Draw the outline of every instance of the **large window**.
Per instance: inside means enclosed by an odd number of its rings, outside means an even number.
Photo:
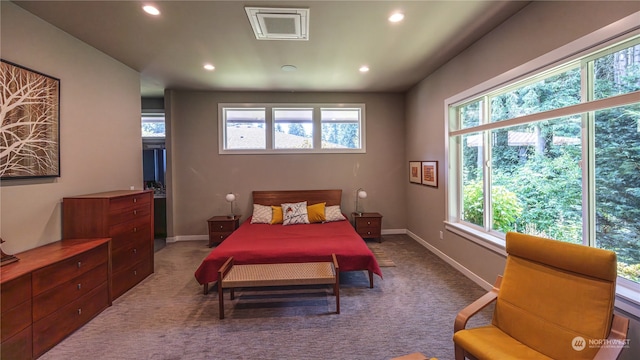
[[[364,133],[365,131],[364,104],[219,104],[219,154],[295,153],[365,153]]]
[[[448,224],[453,231],[460,230],[481,240],[502,244],[505,232],[514,231],[612,250],[617,253],[620,282],[639,293],[640,289],[640,37],[636,35],[616,44],[604,45],[588,54],[577,54],[563,64],[549,65],[546,70],[499,88],[489,88],[470,97],[447,100],[449,149]]]

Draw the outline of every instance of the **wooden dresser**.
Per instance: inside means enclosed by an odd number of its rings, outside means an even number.
[[[112,265],[112,297],[116,299],[149,275],[154,272],[154,234],[153,193],[150,189],[145,191],[125,190],[107,192],[63,198],[63,238],[111,237],[112,241],[111,257]]]
[[[29,359],[38,357],[111,305],[110,286],[110,239],[101,238],[97,239],[84,239],[62,240],[23,252],[16,255],[20,260],[0,268],[0,309],[1,313],[0,354],[1,359]]]

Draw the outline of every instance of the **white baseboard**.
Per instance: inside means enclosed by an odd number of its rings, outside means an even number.
[[[492,289],[493,285],[489,283],[453,259],[430,244],[426,241],[410,231],[405,230],[407,235],[426,248],[447,263],[480,286],[486,290]]]
[[[381,234],[384,235],[388,235],[403,234],[407,234],[407,229],[383,229],[385,230],[381,230]]]
[[[208,235],[178,235],[180,236],[171,237],[167,237],[166,240],[167,243],[171,243],[181,241],[200,241],[202,240],[207,241],[209,240]]]

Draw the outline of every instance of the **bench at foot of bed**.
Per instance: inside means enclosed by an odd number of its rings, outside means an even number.
[[[374,275],[372,271],[368,271],[369,280],[370,286],[370,288],[374,288],[374,284],[373,275]],[[206,295],[209,293],[209,284],[207,283],[206,282],[203,286],[203,294]]]
[[[224,289],[230,289],[230,296],[233,301],[235,288],[281,286],[318,285],[332,285],[336,301],[336,313],[340,314],[339,287],[339,267],[335,254],[332,254],[332,262],[285,263],[279,264],[267,264],[235,265],[231,256],[220,269],[218,274],[219,314],[220,319],[224,319]]]

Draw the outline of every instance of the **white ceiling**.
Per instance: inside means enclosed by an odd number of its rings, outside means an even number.
[[[19,6],[125,64],[141,73],[142,96],[162,96],[164,89],[239,91],[399,92],[405,91],[525,6],[526,1],[266,1],[13,1]],[[256,40],[243,6],[309,8],[309,41]],[[153,2],[161,12],[160,16],[152,17],[143,12],[141,6]],[[406,18],[400,23],[389,23],[386,18],[395,10],[403,11]],[[281,71],[281,65],[295,65],[298,70],[293,72]],[[369,65],[370,71],[362,75],[357,69],[362,65]],[[203,70],[204,63],[215,64],[215,71]]]

